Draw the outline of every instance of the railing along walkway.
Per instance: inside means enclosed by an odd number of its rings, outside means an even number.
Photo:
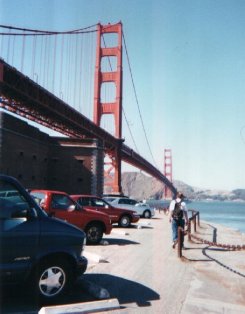
[[[191,212],[191,217],[189,217],[188,227],[185,231],[182,227],[178,227],[178,234],[177,253],[179,258],[183,257],[182,256],[183,242],[184,236],[188,235],[188,241],[192,241],[192,239],[194,239],[204,244],[209,244],[207,245],[224,248],[231,250],[245,250],[245,244],[243,245],[223,244],[212,241],[209,241],[205,239],[203,239],[199,237],[192,233],[198,232],[197,231],[197,227],[200,227],[200,212],[192,209],[188,211]],[[193,226],[193,232],[192,229],[192,224]]]

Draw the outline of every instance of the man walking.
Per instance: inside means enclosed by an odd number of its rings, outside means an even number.
[[[172,239],[173,241],[172,246],[174,249],[176,245],[178,240],[178,227],[182,227],[184,230],[185,222],[188,226],[188,220],[187,207],[185,202],[183,201],[184,197],[183,193],[179,192],[178,192],[176,196],[176,199],[172,200],[169,207],[169,222],[172,223]],[[182,247],[184,247],[184,243],[183,244],[182,242]],[[184,242],[184,237],[183,238],[183,242]],[[185,219],[182,218],[184,217]]]

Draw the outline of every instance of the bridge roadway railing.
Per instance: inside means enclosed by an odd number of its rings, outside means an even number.
[[[28,119],[71,137],[78,138],[90,137],[97,138],[101,140],[105,148],[111,151],[120,149],[122,160],[123,160],[151,175],[166,184],[173,193],[176,194],[176,189],[173,185],[161,172],[145,159],[123,143],[123,140],[117,138],[98,126],[90,120],[60,99],[14,68],[0,58],[0,107],[24,117]]]
[[[214,241],[210,241],[197,236],[192,233],[192,226],[193,224],[194,233],[197,231],[197,227],[200,227],[200,212],[192,209],[188,211],[191,212],[191,217],[189,217],[188,226],[186,230],[180,227],[178,227],[178,234],[177,253],[178,257],[182,258],[183,240],[184,236],[188,236],[188,240],[192,242],[192,239],[199,241],[199,243],[207,244],[210,246],[212,246],[224,248],[230,250],[245,250],[245,245],[222,244]]]

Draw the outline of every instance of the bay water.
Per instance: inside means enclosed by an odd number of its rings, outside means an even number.
[[[239,231],[245,234],[245,202],[237,202],[215,201],[191,201],[187,203],[187,209],[193,209],[199,211],[200,215],[200,219],[211,223],[215,223],[220,224],[225,226]],[[152,203],[153,206],[157,208],[159,206],[168,207],[169,202],[163,201],[154,201],[150,200],[149,203]]]

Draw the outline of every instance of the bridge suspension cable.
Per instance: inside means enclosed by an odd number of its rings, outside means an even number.
[[[0,25],[0,57],[8,63],[29,77],[34,81],[57,96],[57,97],[66,102],[83,114],[91,119],[92,115],[92,109],[91,104],[93,100],[93,79],[95,59],[95,38],[97,30],[94,25],[83,28],[60,32],[16,27],[5,25]]]
[[[130,73],[131,81],[132,81],[133,89],[137,106],[141,122],[144,134],[149,151],[153,161],[156,167],[157,168],[158,168],[152,152],[149,142],[146,132],[146,131],[143,120],[140,108],[138,99],[135,85],[132,73],[131,65],[130,62],[128,52],[125,37],[123,32],[123,40],[125,48],[127,59],[128,64]]]
[[[174,187],[161,172],[141,156],[123,143],[121,143],[121,135],[116,138],[104,130],[95,126],[88,114],[73,109],[81,109],[83,104],[88,104],[90,109],[93,101],[91,85],[94,86],[94,76],[87,78],[95,68],[95,39],[88,42],[97,31],[88,27],[81,29],[63,32],[55,32],[34,30],[0,25],[0,28],[9,28],[9,32],[0,32],[0,62],[2,73],[9,73],[1,78],[1,88],[4,96],[0,100],[1,107],[13,112],[33,121],[54,129],[68,136],[94,136],[103,139],[108,149],[118,151],[120,146],[123,160],[130,164],[139,168],[162,181],[175,191]],[[154,163],[156,164],[147,137],[137,95],[124,34],[122,33],[130,74],[139,115],[148,147]],[[132,133],[124,110],[122,109],[132,137]],[[85,61],[81,56],[85,53],[90,59]],[[83,86],[82,80],[88,81],[87,88]],[[77,35],[82,37],[78,45]],[[80,51],[80,57],[78,57],[77,51]],[[93,35],[85,36],[88,32]],[[72,84],[76,84],[77,92],[75,88]],[[24,61],[24,56],[29,59]],[[12,99],[12,94],[17,98]],[[59,79],[54,81],[54,77]],[[51,110],[51,115],[47,109]],[[55,110],[51,107],[55,106]]]
[[[88,87],[83,89],[78,87],[75,82],[79,81],[84,73],[85,66],[81,57],[78,56],[78,49],[83,55],[82,42],[84,33],[97,33],[96,24],[87,27],[65,31],[53,31],[34,29],[23,28],[6,25],[0,25],[1,28],[7,31],[0,32],[1,40],[0,51],[4,48],[3,38],[9,35],[5,50],[6,60],[14,65],[14,52],[18,51],[17,47],[17,37],[22,37],[22,42],[19,49],[20,59],[20,71],[23,72],[26,67],[24,56],[32,51],[30,70],[31,76],[37,83],[41,84],[62,99],[78,109],[81,113],[83,108],[82,104],[89,102],[88,99],[92,99],[93,81],[88,79]],[[144,135],[153,163],[156,165],[147,135],[140,108],[134,80],[124,33],[122,33],[126,56],[135,99]],[[136,151],[139,151],[123,106],[122,113],[126,123],[131,138]],[[86,62],[87,75],[92,75],[92,68],[87,65],[92,63],[91,59]],[[86,49],[91,52],[95,50],[90,43],[86,42],[87,46]],[[81,37],[78,45],[78,36],[73,41],[70,35],[77,35]],[[26,40],[27,36],[32,37],[32,43]],[[84,115],[89,116],[92,115],[90,106],[89,112]],[[109,56],[108,58],[111,71],[112,67]],[[55,82],[55,77],[59,77],[59,82]],[[59,48],[61,52],[60,56],[57,56]],[[88,58],[91,58],[92,53],[88,53]],[[40,64],[37,70],[37,63],[41,63]],[[54,36],[54,40],[51,39],[50,36]],[[87,100],[81,101],[82,97]],[[38,41],[38,36],[42,37]],[[57,36],[61,39],[58,41]],[[71,70],[75,71],[72,74]]]
[[[123,115],[127,125],[130,135],[134,145],[135,149],[137,152],[138,154],[139,152],[139,151],[135,141],[134,137],[132,133],[132,131],[130,127],[130,125],[125,112],[123,105],[122,104],[122,109]],[[111,61],[109,56],[106,58],[108,59],[109,65],[111,72],[113,71]],[[102,35],[103,42],[106,48],[106,46],[107,46],[105,41],[105,37],[106,36]]]
[[[94,28],[98,25],[96,24],[83,28],[74,30],[64,31],[55,31],[39,30],[33,29],[21,28],[10,26],[4,25],[0,25],[0,28],[7,29],[11,30],[10,31],[9,33],[5,32],[0,32],[0,35],[17,36],[24,36],[43,35],[50,35],[69,34],[75,34],[84,33],[97,32],[97,29],[92,29],[90,28]],[[13,33],[12,30],[21,31],[23,31],[21,32]],[[24,35],[23,32],[27,32]]]

